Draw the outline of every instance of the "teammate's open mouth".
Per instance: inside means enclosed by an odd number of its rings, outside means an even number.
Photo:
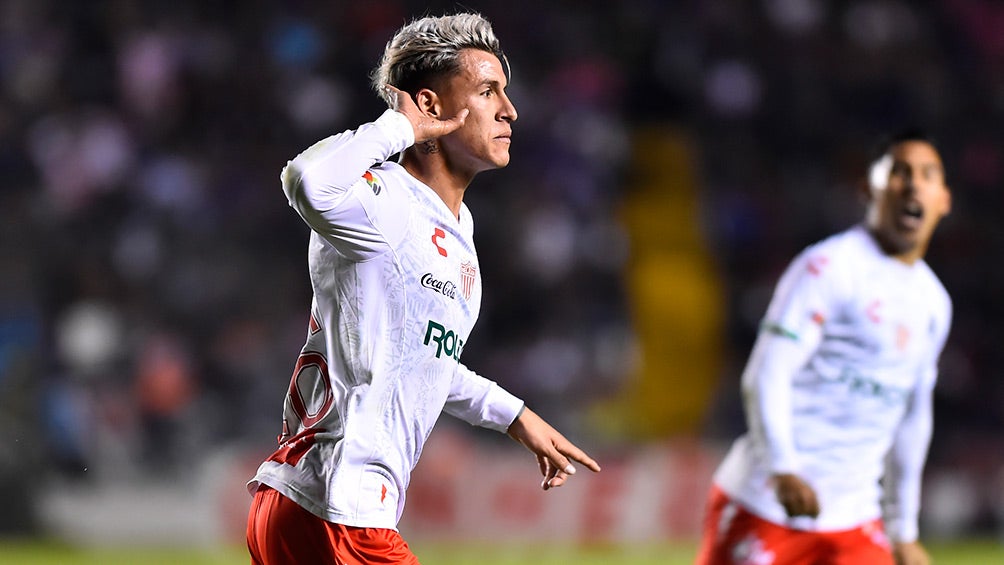
[[[902,227],[909,229],[915,229],[919,228],[923,221],[924,211],[922,205],[918,202],[911,200],[904,204],[900,211],[899,218],[899,222]]]

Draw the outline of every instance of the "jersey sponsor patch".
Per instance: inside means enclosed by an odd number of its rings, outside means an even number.
[[[448,298],[452,299],[456,299],[457,289],[456,284],[451,281],[445,281],[437,279],[432,273],[424,273],[420,279],[420,282],[423,287],[439,293]]]
[[[381,193],[382,189],[381,185],[377,181],[373,174],[367,170],[362,176],[369,186],[375,195],[379,195]]]
[[[457,333],[441,324],[432,320],[429,320],[423,344],[427,346],[431,343],[435,343],[436,351],[435,357],[440,358],[444,353],[447,357],[459,360],[464,343],[464,341]]]

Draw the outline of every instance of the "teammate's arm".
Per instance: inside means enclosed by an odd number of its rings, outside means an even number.
[[[742,378],[743,398],[750,430],[766,449],[777,498],[789,516],[818,516],[819,505],[816,493],[801,474],[801,468],[794,439],[792,394],[794,377],[806,364],[822,341],[822,325],[831,310],[832,269],[825,269],[826,262],[809,251],[796,258],[779,281]]]
[[[805,364],[818,346],[820,332],[812,331],[793,336],[768,327],[761,330],[743,378],[744,399],[751,428],[755,425],[757,432],[766,444],[777,498],[789,516],[818,516],[820,509],[816,493],[800,474],[800,465],[793,438],[792,407],[792,381],[794,376]]]
[[[884,511],[889,536],[893,542],[894,552],[899,563],[910,565],[926,565],[928,561],[926,553],[917,541],[922,475],[933,428],[933,390],[935,385],[937,370],[935,366],[930,366],[926,370],[910,398],[906,413],[897,431],[889,457],[885,478],[885,490]]]

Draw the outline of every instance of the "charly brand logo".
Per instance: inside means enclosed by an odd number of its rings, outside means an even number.
[[[448,257],[447,250],[440,245],[438,240],[443,239],[446,237],[445,231],[439,227],[435,228],[433,236],[431,238],[432,242],[441,256]]]
[[[367,182],[374,194],[375,195],[379,195],[382,189],[381,185],[377,182],[374,176],[370,171],[366,171],[363,175],[363,179]]]
[[[429,320],[424,340],[424,345],[429,345],[433,341],[436,345],[436,358],[440,358],[443,353],[458,361],[465,341],[457,335],[453,330],[448,330],[441,324],[435,321]]]
[[[422,286],[435,291],[451,299],[456,299],[457,287],[452,281],[444,281],[437,279],[430,273],[425,273],[420,280]]]

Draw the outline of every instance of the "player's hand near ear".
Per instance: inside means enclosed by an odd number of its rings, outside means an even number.
[[[436,117],[423,112],[416,104],[411,95],[387,83],[384,87],[388,95],[390,108],[404,115],[412,124],[415,135],[415,143],[419,143],[444,136],[462,127],[469,112],[466,108],[462,109],[454,116],[445,119]]]

